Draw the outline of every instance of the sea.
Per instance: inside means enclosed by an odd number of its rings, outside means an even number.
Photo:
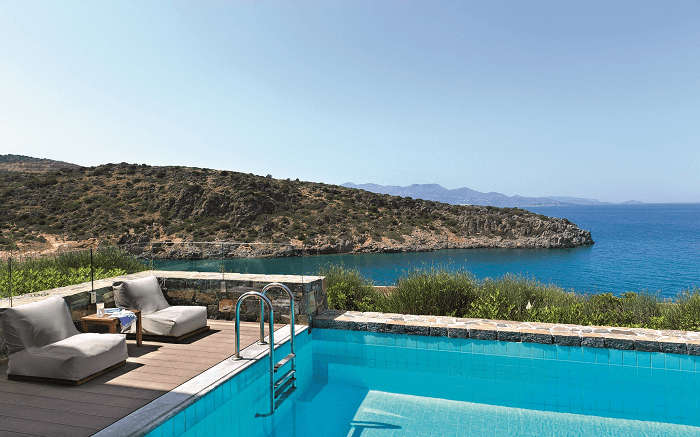
[[[644,291],[664,297],[675,297],[678,293],[700,287],[700,204],[636,204],[625,205],[568,206],[527,208],[531,211],[550,216],[567,218],[582,228],[591,231],[595,244],[591,246],[566,249],[450,249],[426,252],[373,254],[341,254],[265,259],[193,260],[161,260],[155,262],[155,267],[172,270],[220,271],[250,273],[315,275],[322,267],[332,264],[339,264],[358,270],[377,285],[391,285],[411,270],[437,267],[452,270],[465,270],[480,278],[497,278],[507,274],[513,274],[584,293]]]

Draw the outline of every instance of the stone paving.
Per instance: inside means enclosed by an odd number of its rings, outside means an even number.
[[[436,316],[406,315],[385,313],[329,310],[315,316],[313,320],[313,327],[318,328],[369,331],[402,334],[522,342],[630,350],[696,355],[700,355],[700,332],[600,326],[590,326],[461,318]]]

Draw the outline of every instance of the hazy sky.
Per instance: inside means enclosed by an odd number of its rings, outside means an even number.
[[[435,183],[522,195],[577,195],[607,200],[700,201],[700,1],[384,1],[156,1],[32,2],[0,0],[0,152],[53,158],[88,165],[117,162],[199,166],[334,183],[350,181],[386,184]]]

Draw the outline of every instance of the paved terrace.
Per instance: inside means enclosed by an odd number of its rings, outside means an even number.
[[[229,357],[233,355],[235,339],[234,322],[209,320],[210,331],[181,344],[176,344],[144,341],[143,346],[137,347],[132,340],[127,341],[129,356],[126,366],[77,387],[13,381],[6,379],[6,363],[0,363],[0,436],[89,436],[133,412]],[[259,324],[251,322],[241,322],[241,342],[243,348],[256,342],[259,334]]]

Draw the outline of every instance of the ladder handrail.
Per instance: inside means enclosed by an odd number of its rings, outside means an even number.
[[[270,366],[269,370],[270,378],[269,384],[270,394],[270,412],[266,414],[256,414],[256,417],[264,417],[274,414],[276,408],[290,393],[296,389],[296,372],[294,343],[295,335],[295,318],[294,295],[290,288],[281,283],[276,282],[265,285],[261,292],[251,291],[242,294],[237,300],[235,318],[235,328],[236,332],[235,353],[236,358],[240,360],[240,308],[243,301],[250,297],[256,297],[260,299],[260,344],[265,344],[264,337],[264,328],[265,304],[269,309],[269,358]],[[290,299],[290,353],[276,365],[274,359],[274,312],[272,302],[266,293],[273,288],[280,288],[286,292]],[[275,382],[275,373],[288,362],[291,364],[291,369]],[[276,396],[281,396],[277,405],[275,401]]]
[[[274,413],[274,364],[274,312],[272,302],[262,293],[254,291],[250,291],[243,294],[237,299],[236,312],[235,329],[236,333],[235,352],[235,357],[240,360],[240,307],[243,301],[249,297],[255,296],[261,298],[261,305],[267,304],[269,309],[269,343],[270,387],[270,414]]]
[[[279,288],[285,291],[289,295],[290,301],[290,352],[294,353],[295,322],[294,299],[293,292],[285,285],[281,283],[275,282],[267,285],[262,289],[261,294],[266,297],[268,291],[274,288]],[[260,342],[264,343],[264,305],[262,300],[260,306],[261,311],[260,324]]]

